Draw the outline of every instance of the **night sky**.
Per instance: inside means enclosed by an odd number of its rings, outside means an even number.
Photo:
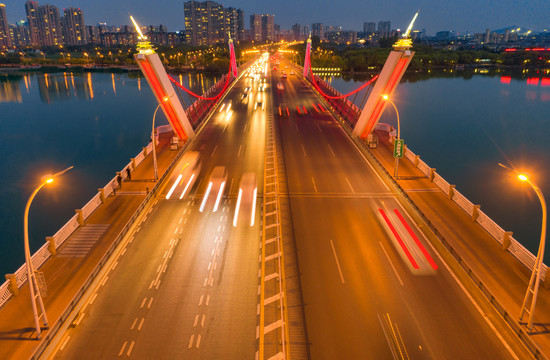
[[[284,29],[289,29],[294,24],[308,25],[318,22],[328,25],[340,25],[346,30],[362,31],[362,22],[377,22],[383,20],[390,20],[393,28],[405,29],[416,11],[420,8],[420,14],[414,28],[419,30],[425,28],[429,36],[440,30],[452,30],[462,33],[467,31],[471,33],[484,32],[486,28],[497,29],[515,25],[539,31],[546,29],[550,30],[550,4],[548,0],[424,0],[413,1],[403,0],[376,1],[372,0],[273,0],[269,1],[249,0],[218,1],[226,7],[234,7],[243,9],[245,13],[245,27],[249,29],[249,14],[275,14],[275,23],[280,25]],[[141,25],[166,25],[169,31],[176,31],[184,28],[184,17],[183,0],[51,0],[37,2],[41,5],[48,3],[61,9],[65,7],[80,7],[84,12],[86,25],[106,22],[110,25],[120,25],[129,24],[128,12],[132,14]],[[0,0],[5,4],[9,22],[14,24],[17,20],[26,19],[23,0]]]

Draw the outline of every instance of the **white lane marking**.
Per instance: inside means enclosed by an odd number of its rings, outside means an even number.
[[[318,123],[315,123],[320,133],[321,132],[322,132],[321,128]]]
[[[236,156],[240,157],[241,155],[242,147],[242,143],[239,147],[238,155]]]
[[[313,187],[314,185],[315,192],[319,192],[318,191],[314,178],[312,176],[311,180],[312,178]]]
[[[214,154],[217,149],[218,145],[216,145],[212,153],[211,157],[213,157]]]
[[[205,319],[205,315],[203,313],[201,323],[201,327],[205,328],[204,327]]]
[[[351,184],[348,178],[346,176],[345,178],[346,180],[348,185],[352,191],[354,193],[355,193],[354,189]]]
[[[134,318],[136,319],[134,320],[130,329],[131,330],[133,330],[134,329],[137,322],[138,318]]]
[[[331,153],[333,157],[337,157],[336,156],[332,148],[329,144],[327,144]]]
[[[299,129],[296,123],[294,124],[297,132],[299,133]]]
[[[196,346],[196,348],[199,348],[200,344],[201,336],[200,333],[197,337]]]
[[[305,157],[307,157],[307,154],[305,148],[303,144],[301,144],[302,149]]]
[[[206,306],[208,306],[209,305],[210,295],[207,295],[206,302]]]
[[[192,346],[194,338],[194,334],[192,334],[189,341],[188,348],[189,350]]]
[[[108,279],[108,276],[105,276],[104,280],[102,281],[101,286],[104,286]]]
[[[401,285],[402,286],[404,286],[404,284],[395,267],[388,254],[383,246],[382,242],[379,242],[379,243],[393,270]]]
[[[194,322],[193,327],[196,327],[198,323],[199,315],[200,314],[196,314],[196,316]]]
[[[141,310],[143,308],[147,299],[147,297],[145,297],[142,301],[140,308]]]
[[[113,271],[117,266],[118,265],[118,261],[115,261],[115,262],[111,268],[111,271]]]
[[[98,295],[99,294],[95,293],[94,294],[89,302],[90,305],[93,304]]]
[[[124,248],[120,256],[123,256],[127,250],[127,248]]]
[[[174,230],[174,234],[178,234],[177,233],[179,229],[179,227],[176,227],[175,232]]]
[[[335,249],[332,239],[330,241],[334,257],[335,257],[337,267],[339,272],[340,278],[342,283],[345,284],[345,282],[342,271],[340,265]]]
[[[119,357],[122,356],[123,353],[127,344],[127,342],[126,340],[123,344],[121,349],[118,355]]]
[[[153,301],[153,297],[150,298],[152,299],[150,299],[148,304],[147,307],[149,309],[150,309]]]
[[[62,351],[63,351],[64,348],[68,342],[70,338],[70,334],[69,336],[68,334],[62,343],[59,350]]]
[[[201,295],[198,306],[201,306],[202,304],[203,299],[204,295]]]
[[[139,325],[137,330],[140,331],[143,325],[145,319],[143,318],[142,318]]]

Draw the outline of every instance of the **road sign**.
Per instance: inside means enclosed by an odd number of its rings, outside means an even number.
[[[394,158],[401,158],[403,157],[404,149],[404,140],[402,139],[395,139],[394,144]]]

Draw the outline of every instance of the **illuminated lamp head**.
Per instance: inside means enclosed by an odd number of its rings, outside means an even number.
[[[522,181],[528,181],[528,176],[527,176],[524,174],[518,174],[518,178]]]

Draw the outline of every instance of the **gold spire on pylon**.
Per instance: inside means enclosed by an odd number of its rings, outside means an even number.
[[[130,18],[139,36],[138,37],[137,49],[140,54],[151,54],[155,53],[153,48],[151,44],[143,34],[139,26],[133,17],[130,14]]]
[[[404,33],[402,38],[397,40],[397,42],[392,46],[397,50],[407,50],[411,48],[412,46],[412,39],[409,37],[414,23],[419,13],[419,9],[414,16],[405,33]]]

